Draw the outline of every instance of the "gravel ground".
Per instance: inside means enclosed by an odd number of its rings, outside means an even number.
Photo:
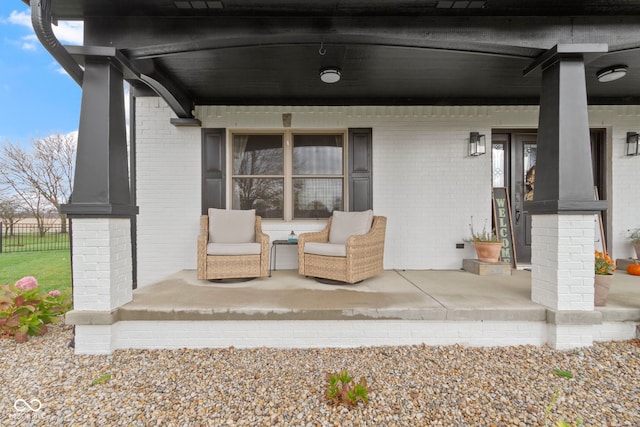
[[[228,426],[415,426],[430,425],[453,426],[550,426],[561,420],[574,423],[581,419],[586,426],[640,426],[640,340],[604,343],[580,350],[562,351],[530,346],[494,348],[475,348],[459,346],[416,346],[343,349],[278,349],[138,350],[116,351],[112,356],[76,356],[67,346],[72,334],[70,326],[54,325],[48,334],[18,345],[9,339],[0,339],[0,426]],[[357,378],[364,376],[368,382],[370,403],[352,408],[330,405],[324,397],[326,373],[344,369]],[[554,369],[570,371],[575,378],[565,378],[554,373]],[[108,373],[111,379],[95,385],[91,382]],[[32,411],[17,399],[22,399],[35,409],[41,404],[37,411]]]

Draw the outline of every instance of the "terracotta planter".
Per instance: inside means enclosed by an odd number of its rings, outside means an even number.
[[[613,280],[614,275],[612,274],[610,275],[595,275],[594,282],[594,306],[606,306],[607,299]]]
[[[500,252],[502,248],[502,242],[473,242],[476,250],[477,257],[479,262],[495,263],[499,261],[500,256]]]

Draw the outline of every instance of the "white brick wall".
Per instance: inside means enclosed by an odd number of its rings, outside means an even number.
[[[132,296],[132,274],[130,224],[130,219],[80,218],[73,218],[73,266],[74,288],[74,310],[96,310],[109,311],[122,305],[131,300]]]
[[[471,216],[479,223],[491,217],[491,156],[470,157],[466,155],[469,133],[475,131],[490,135],[493,128],[537,128],[538,108],[529,106],[481,107],[441,107],[419,106],[393,107],[249,107],[199,106],[196,114],[203,126],[232,129],[282,129],[282,113],[292,113],[292,129],[343,129],[351,127],[373,127],[373,175],[374,209],[377,214],[388,216],[385,268],[410,269],[459,269],[463,258],[475,257],[473,248],[455,249],[455,245],[468,235],[468,225]],[[159,98],[137,98],[137,195],[140,212],[138,219],[138,279],[141,287],[182,269],[196,269],[195,245],[200,211],[200,170],[201,130],[197,128],[177,128],[169,124],[172,112]],[[640,210],[640,187],[628,184],[640,181],[640,157],[631,158],[623,156],[626,131],[637,129],[640,118],[640,106],[613,107],[599,106],[590,108],[591,127],[607,127],[610,140],[610,194],[612,248],[614,256],[630,256],[633,250],[625,236],[626,229],[640,226],[640,221],[635,213]],[[273,239],[285,237],[292,228],[298,232],[318,228],[320,223],[297,223],[267,222],[264,227]],[[279,247],[278,268],[296,268],[295,252]]]
[[[195,269],[196,238],[199,224],[201,189],[201,160],[200,155],[201,129],[189,127],[175,127],[170,124],[171,111],[161,98],[138,98],[136,109],[138,120],[136,129],[137,173],[137,203],[139,207],[137,237],[138,283],[143,286],[161,278],[169,273],[187,269]]]
[[[594,268],[594,215],[533,215],[532,220],[532,300],[555,310],[593,310],[594,304],[594,290],[593,286]]]
[[[265,347],[282,348],[348,347],[383,345],[408,345],[425,343],[429,345],[443,345],[458,344],[475,346],[542,345],[546,342],[546,323],[539,322],[444,322],[376,320],[372,321],[348,321],[138,321],[119,322],[113,326],[113,336],[101,329],[91,326],[84,326],[76,331],[76,353],[81,354],[106,354],[118,348],[174,349],[183,348],[222,348],[232,346],[239,348]]]
[[[559,350],[566,350],[576,348],[591,346],[593,343],[593,325],[558,325],[548,324],[548,344],[553,348]]]
[[[627,230],[640,227],[640,186],[636,184],[640,182],[640,156],[630,157],[625,155],[626,132],[640,132],[640,106],[600,106],[591,108],[590,117],[592,122],[607,127],[609,148],[608,153],[608,164],[611,168],[608,172],[609,184],[608,193],[610,221],[609,230],[612,243],[608,249],[614,258],[621,258],[636,257],[633,247],[627,237]]]
[[[113,335],[114,325],[75,325],[74,343],[75,345],[74,350],[76,354],[110,354],[116,349]]]
[[[453,321],[363,320],[333,321],[133,321],[119,322],[113,325],[76,325],[76,342],[75,353],[80,354],[109,354],[117,349],[126,348],[157,349],[201,348],[225,348],[231,346],[242,348],[272,347],[277,348],[348,347],[382,345],[411,345],[424,343],[428,345],[449,345],[458,344],[472,346],[551,345],[558,349],[566,349],[588,346],[594,341],[626,340],[634,338],[637,324],[633,322],[610,322],[594,326],[548,325],[544,322]]]
[[[637,328],[640,326],[639,322],[605,322],[599,325],[595,325],[593,329],[593,337],[594,341],[628,340],[638,337],[636,335]]]

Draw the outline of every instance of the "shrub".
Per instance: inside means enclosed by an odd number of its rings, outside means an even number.
[[[47,331],[47,324],[57,322],[62,314],[70,309],[70,297],[57,290],[53,290],[47,293],[41,293],[37,280],[31,276],[22,278],[12,285],[1,285],[0,290],[0,335],[6,335],[13,336],[17,342],[23,342],[27,340],[29,335],[44,335]]]

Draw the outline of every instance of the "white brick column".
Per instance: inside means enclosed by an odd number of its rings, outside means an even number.
[[[543,305],[553,312],[548,333],[549,344],[555,348],[562,349],[591,345],[593,341],[594,303],[594,214],[575,215],[549,214],[549,215],[532,215],[532,301]]]
[[[73,218],[73,266],[74,288],[74,314],[85,312],[98,312],[107,313],[132,300],[132,259],[130,223],[129,218]],[[75,337],[76,353],[106,354],[111,353],[112,331],[113,325],[77,325]]]

